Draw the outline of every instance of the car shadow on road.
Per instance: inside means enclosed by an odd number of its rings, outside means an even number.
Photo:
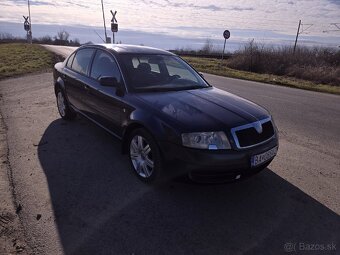
[[[45,131],[38,147],[38,156],[47,179],[58,230],[65,254],[245,254],[285,254],[285,249],[294,249],[288,243],[296,244],[295,248],[298,252],[300,242],[311,244],[340,244],[339,240],[340,234],[339,230],[340,222],[339,216],[273,172],[269,169],[245,181],[233,184],[217,185],[195,185],[173,181],[158,187],[147,186],[139,181],[130,169],[127,157],[120,154],[120,143],[100,129],[81,118],[69,123],[59,119],[51,123]]]

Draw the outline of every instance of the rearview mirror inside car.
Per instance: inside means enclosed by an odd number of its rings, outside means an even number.
[[[156,57],[152,57],[148,59],[148,63],[151,64],[157,64],[157,65],[161,63],[163,61],[164,61],[162,57],[160,56],[154,56]]]

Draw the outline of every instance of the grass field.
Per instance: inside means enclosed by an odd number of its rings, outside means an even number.
[[[248,80],[261,82],[291,87],[314,91],[323,92],[334,94],[340,94],[340,86],[336,86],[321,84],[317,84],[312,82],[294,78],[283,76],[264,74],[242,71],[234,69],[228,68],[224,63],[221,67],[221,60],[208,58],[188,57],[183,57],[187,62],[194,66],[197,71],[228,77]]]
[[[41,46],[35,44],[11,43],[9,44],[0,44],[0,79],[2,79],[24,74],[51,70],[51,69],[56,61],[56,56]],[[335,86],[315,83],[310,81],[303,80],[290,77],[255,73],[228,68],[225,64],[220,65],[221,61],[217,59],[193,57],[182,57],[199,71],[223,76],[267,83],[291,87],[335,94],[340,94],[340,86]]]
[[[43,71],[51,69],[55,61],[55,57],[54,54],[48,51],[43,47],[39,45],[34,44],[14,43],[8,44],[0,44],[0,79],[11,77],[24,74]]]

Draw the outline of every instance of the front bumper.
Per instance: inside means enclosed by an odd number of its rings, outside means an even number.
[[[251,156],[263,153],[277,146],[278,148],[278,141],[277,137],[275,137],[266,143],[248,149],[236,150],[238,149],[226,150],[207,150],[193,149],[170,143],[164,143],[160,146],[163,153],[163,156],[169,167],[168,171],[175,175],[190,173],[190,176],[199,176],[203,178],[229,179],[239,179],[257,173],[270,163],[272,159],[252,169],[250,163]]]

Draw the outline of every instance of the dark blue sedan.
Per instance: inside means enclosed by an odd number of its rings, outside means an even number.
[[[133,170],[140,179],[146,182],[157,182],[185,174],[195,181],[214,182],[243,179],[264,169],[275,157],[278,147],[277,129],[269,112],[254,103],[209,85],[204,77],[178,56],[167,51],[147,47],[127,45],[89,45],[78,48],[64,62],[55,64],[54,75],[54,85],[59,113],[64,120],[72,120],[80,113],[122,141],[122,152],[128,154]]]

